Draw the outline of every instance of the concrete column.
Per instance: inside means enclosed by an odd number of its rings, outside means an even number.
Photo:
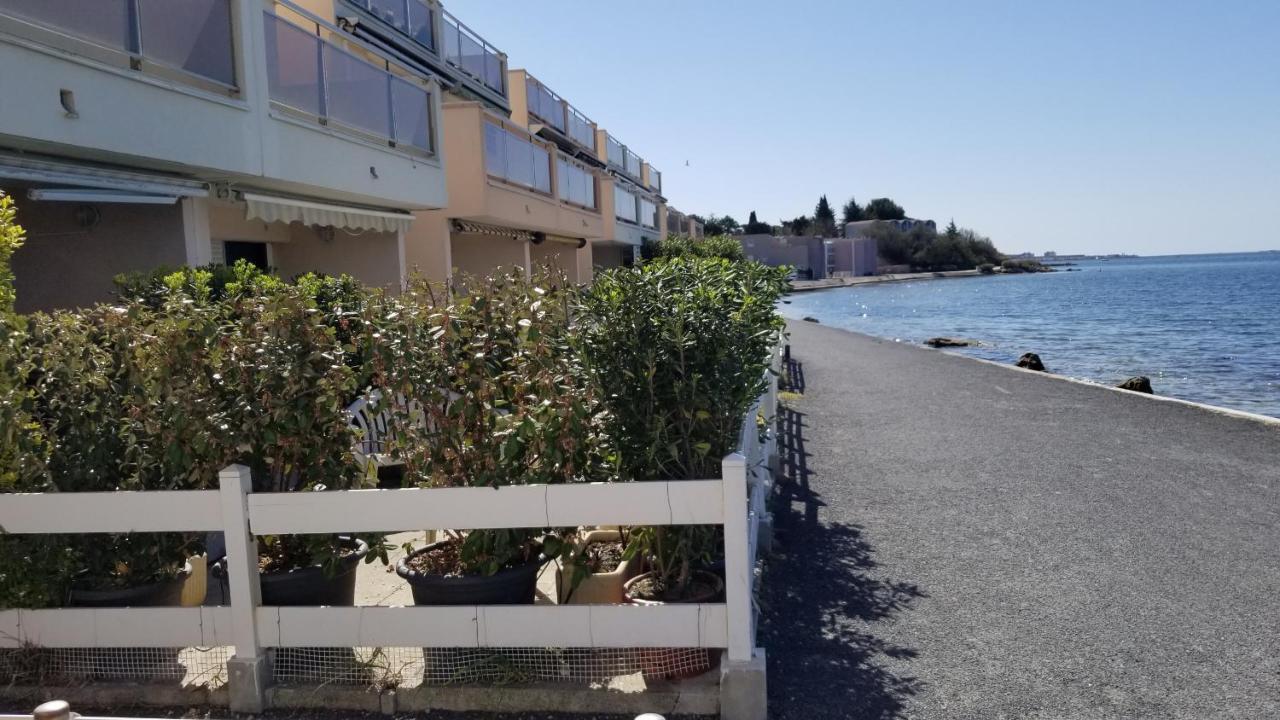
[[[211,225],[208,198],[185,197],[180,200],[181,205],[186,262],[188,266],[197,267],[210,264],[212,259]]]

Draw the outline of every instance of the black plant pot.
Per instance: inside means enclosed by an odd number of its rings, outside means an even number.
[[[67,602],[69,607],[92,607],[105,608],[179,606],[184,583],[190,571],[188,567],[176,578],[159,582],[124,588],[95,590],[91,589],[71,588]]]
[[[353,539],[343,539],[344,546],[354,549],[354,553],[340,559],[338,573],[327,577],[322,566],[317,565],[285,571],[264,573],[260,574],[261,602],[265,606],[353,606],[355,599],[355,589],[358,566],[369,550],[367,543]]]
[[[446,544],[451,541],[442,541],[423,547],[398,562],[396,572],[410,584],[415,605],[425,606],[474,605],[520,605],[533,604],[535,598],[538,574],[546,559],[540,557],[520,566],[502,569],[490,576],[456,576],[450,577],[420,573],[408,565],[409,559]]]

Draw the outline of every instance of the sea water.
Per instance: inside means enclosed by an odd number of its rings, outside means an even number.
[[[783,314],[795,320],[809,315],[828,325],[915,344],[937,335],[978,341],[981,345],[956,351],[1010,364],[1025,352],[1037,352],[1052,373],[1114,385],[1134,375],[1148,375],[1157,394],[1280,417],[1280,253],[1266,253],[1201,255],[1082,261],[1053,273],[922,280],[859,286],[792,294],[781,307]]]

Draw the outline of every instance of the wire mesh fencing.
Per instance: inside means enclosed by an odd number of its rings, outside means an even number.
[[[111,681],[146,683],[153,682],[169,682],[183,686],[218,688],[227,683],[227,660],[233,653],[233,647],[152,648],[51,648],[29,647],[0,650],[0,685],[15,686],[78,685],[94,682]]]
[[[433,685],[508,685],[535,682],[559,682],[585,685],[606,684],[614,678],[639,674],[649,680],[690,678],[712,669],[713,654],[705,648],[435,648],[386,647],[380,648],[283,648],[275,651],[273,662],[276,683],[294,685],[323,684],[355,685],[382,688]]]

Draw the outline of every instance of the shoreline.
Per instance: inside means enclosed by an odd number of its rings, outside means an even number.
[[[861,285],[931,279],[944,279],[982,276],[981,272],[976,269],[966,270],[930,272],[889,274],[869,276],[837,278],[828,278],[817,280],[791,280],[791,293],[805,292]]]
[[[1012,364],[973,356],[951,349],[933,348],[908,342],[904,342],[840,327],[810,322],[826,329],[926,352],[935,352],[1017,372],[1070,383],[1086,387],[1097,388],[1144,399],[1178,404],[1208,412],[1256,422],[1280,430],[1280,418],[1262,414],[1165,395],[1141,393],[1123,389],[1097,381],[1022,368]],[[788,324],[807,322],[801,319],[786,318]]]

